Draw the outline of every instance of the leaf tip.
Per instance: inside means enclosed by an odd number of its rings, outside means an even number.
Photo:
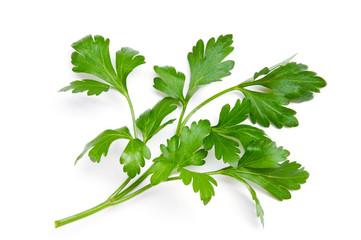
[[[206,206],[210,201],[210,199],[204,199],[203,202],[204,206]]]
[[[76,159],[74,163],[74,167],[76,165],[78,161],[82,158],[85,153],[81,153]]]
[[[59,89],[58,92],[65,92],[66,90],[65,89],[66,87]]]

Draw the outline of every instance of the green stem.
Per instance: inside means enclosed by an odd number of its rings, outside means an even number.
[[[154,186],[151,184],[149,184],[128,195],[125,195],[128,193],[141,182],[150,174],[146,175],[146,171],[141,177],[123,192],[119,195],[114,195],[114,193],[111,195],[114,197],[109,197],[108,200],[94,207],[87,210],[71,216],[55,221],[55,227],[57,228],[89,216],[102,210],[108,207],[116,205],[124,202],[129,200],[138,195],[149,189]],[[205,174],[211,175],[220,174],[222,170],[226,169],[225,168],[217,171],[212,172],[208,172]],[[177,177],[171,177],[166,180],[166,182],[177,180],[180,180],[179,176]],[[116,193],[124,184],[124,183],[114,192]],[[142,180],[138,180],[142,178]],[[128,178],[126,181],[127,182]]]
[[[149,184],[129,195],[117,200],[109,199],[106,201],[94,207],[82,212],[62,219],[55,221],[55,227],[57,228],[78,220],[79,220],[102,210],[110,206],[111,206],[127,201],[152,187],[152,186],[153,185]]]
[[[222,174],[224,170],[226,170],[230,168],[233,168],[229,166],[230,167],[226,167],[215,171],[207,172],[206,172],[203,174],[212,175]]]
[[[214,95],[203,102],[193,109],[186,117],[182,123],[180,128],[179,131],[183,128],[192,116],[193,114],[205,105],[215,99],[219,97],[220,96],[232,91],[237,90],[238,86],[238,85],[224,90]]]
[[[126,201],[136,196],[149,189],[154,186],[151,184],[149,184],[132,193],[126,196],[125,196],[122,198],[111,203],[111,205],[115,205]]]
[[[94,207],[87,210],[71,216],[55,221],[55,227],[57,228],[86,217],[106,208],[126,201],[153,187],[153,185],[149,184],[132,193],[128,195],[125,195],[128,193],[133,189],[149,175],[149,172],[145,172],[139,179],[130,186],[123,192],[120,194],[116,195],[112,194],[113,197],[108,198],[108,200]],[[116,193],[120,187],[114,192]],[[122,187],[124,184],[123,182]],[[141,179],[143,180],[138,180]]]
[[[188,101],[186,101],[183,105],[182,111],[180,116],[179,119],[176,131],[176,135],[179,135],[181,128],[182,121],[187,107]]]
[[[120,193],[130,181],[132,178],[128,177],[116,191],[107,199],[109,200]]]
[[[165,181],[169,181],[180,180],[180,177],[178,176],[174,177],[170,177]]]
[[[111,201],[115,202],[115,201],[119,200],[127,194],[129,193],[135,188],[142,182],[150,175],[150,172],[151,166],[147,171],[142,174],[138,179],[122,192],[117,194],[118,195],[114,195]]]
[[[137,138],[136,124],[135,119],[135,115],[133,106],[130,98],[128,94],[124,95],[127,100],[131,113],[133,126],[134,132],[134,138]]]
[[[86,217],[93,214],[110,206],[109,202],[107,201],[104,202],[94,207],[82,212],[65,218],[55,221],[55,228],[65,225],[78,220]]]

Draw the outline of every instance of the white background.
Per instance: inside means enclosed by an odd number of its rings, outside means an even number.
[[[361,18],[359,1],[289,1],[270,0],[259,1],[157,1],[15,1],[3,1],[0,5],[0,49],[1,89],[0,147],[1,151],[0,182],[1,189],[0,239],[181,239],[279,239],[330,238],[359,239],[360,191],[360,91],[361,41],[360,28]],[[117,159],[124,147],[124,142],[118,140],[110,149],[108,156],[99,164],[92,163],[85,156],[75,168],[73,162],[85,144],[103,130],[130,125],[130,115],[125,99],[117,93],[110,92],[97,97],[89,97],[84,94],[58,93],[59,89],[84,76],[72,72],[70,60],[72,43],[89,34],[99,34],[111,39],[110,50],[112,54],[125,45],[138,50],[146,57],[147,64],[141,66],[128,78],[128,86],[137,116],[155,103],[163,96],[152,88],[154,65],[171,65],[188,75],[186,55],[198,40],[230,33],[234,34],[234,50],[230,57],[236,64],[231,76],[220,82],[202,88],[191,103],[189,109],[218,91],[237,84],[265,66],[270,66],[298,53],[295,60],[306,64],[329,83],[312,101],[292,106],[296,111],[301,126],[291,129],[267,129],[268,136],[291,152],[290,159],[302,163],[311,174],[307,182],[299,191],[293,192],[293,199],[280,202],[258,188],[258,196],[266,213],[264,230],[255,214],[254,204],[246,188],[241,183],[217,176],[216,195],[205,208],[191,187],[178,182],[164,183],[125,203],[105,210],[85,219],[58,229],[54,228],[53,221],[92,207],[103,201],[125,178]],[[208,118],[215,124],[221,107],[225,103],[233,104],[240,95],[233,93],[203,108],[193,119]],[[159,152],[159,144],[173,132],[175,128],[169,127],[149,143],[155,157]],[[208,168],[222,165],[210,156]]]

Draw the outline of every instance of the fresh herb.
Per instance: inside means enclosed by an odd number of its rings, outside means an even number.
[[[119,138],[128,141],[119,161],[128,177],[121,185],[107,200],[95,207],[72,216],[56,221],[54,226],[59,227],[90,215],[103,209],[126,201],[162,182],[180,180],[186,185],[192,184],[194,192],[198,192],[205,206],[215,194],[216,179],[212,177],[219,175],[224,175],[238,180],[247,187],[256,206],[256,212],[262,223],[264,213],[255,191],[249,182],[259,185],[279,200],[292,198],[289,190],[296,190],[305,182],[309,175],[300,164],[288,160],[289,152],[272,141],[262,129],[243,123],[248,117],[252,123],[265,127],[272,125],[277,128],[298,126],[298,121],[295,116],[296,112],[287,105],[292,102],[298,103],[310,100],[319,89],[326,86],[326,82],[314,72],[308,71],[307,65],[291,62],[292,57],[270,68],[264,68],[245,81],[211,96],[185,115],[188,103],[200,87],[218,81],[231,74],[234,64],[233,60],[223,60],[233,51],[232,42],[232,35],[224,35],[217,39],[211,38],[206,45],[200,39],[188,55],[190,70],[189,86],[184,96],[185,75],[170,66],[154,66],[157,76],[154,80],[154,88],[163,93],[165,97],[152,108],[144,112],[136,119],[127,86],[127,77],[138,66],[145,63],[144,58],[139,52],[130,48],[123,48],[116,53],[115,68],[112,64],[109,51],[109,39],[105,39],[101,36],[87,36],[72,45],[75,50],[72,55],[73,71],[92,75],[102,80],[85,79],[72,82],[59,91],[85,92],[89,95],[99,95],[110,90],[119,91],[127,100],[132,118],[133,135],[127,126],[116,129],[105,130],[86,145],[76,162],[87,154],[91,161],[99,163],[102,157],[107,155],[110,145]],[[220,111],[218,123],[212,126],[207,118],[186,125],[195,112],[218,97],[233,91],[239,92],[240,99],[231,107],[228,103]],[[160,145],[161,154],[153,159],[153,163],[143,174],[139,175],[147,159],[151,159],[151,152],[146,143],[164,128],[173,123],[177,119],[163,120],[173,113],[181,105],[181,111],[175,133],[164,144]],[[209,172],[196,172],[186,168],[190,166],[201,166],[205,164],[206,155],[214,148],[216,159],[223,161],[226,166],[221,169]],[[137,186],[149,177],[150,183],[141,188]],[[248,86],[262,86],[264,90],[249,90]],[[140,131],[141,137],[137,136]]]

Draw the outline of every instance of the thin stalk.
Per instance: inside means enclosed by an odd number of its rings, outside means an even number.
[[[224,90],[216,94],[204,101],[192,110],[186,117],[182,123],[180,128],[179,131],[182,129],[193,115],[196,112],[205,105],[215,99],[227,93],[232,91],[237,90],[238,86],[238,85]]]
[[[176,135],[178,135],[180,132],[181,126],[185,112],[187,107],[188,101],[187,101],[181,106],[183,106],[181,114],[179,118],[179,119],[176,131]]]
[[[178,176],[174,177],[171,177],[166,180],[167,181],[181,180],[180,179],[180,177]]]
[[[150,174],[147,170],[141,177],[124,191],[120,194],[116,195],[112,194],[113,197],[109,197],[108,200],[94,207],[87,210],[71,216],[55,221],[55,227],[57,228],[81,219],[91,215],[100,211],[108,207],[116,205],[122,203],[131,199],[136,196],[153,187],[153,185],[149,184],[128,195],[125,195],[137,186]],[[222,170],[227,169],[226,168],[216,171],[212,172],[208,172],[205,174],[211,175],[220,174]],[[180,180],[179,176],[175,177],[171,177],[166,180],[166,182],[177,180]],[[116,193],[120,187],[115,191]],[[123,183],[121,187],[125,184]],[[127,182],[128,178],[126,181]]]
[[[55,221],[55,227],[57,228],[78,220],[79,220],[102,210],[110,206],[116,205],[131,199],[132,198],[153,187],[152,183],[147,185],[128,195],[124,194],[125,190],[121,195],[116,195],[104,202],[94,207],[87,210],[71,216]],[[125,191],[129,192],[136,186],[134,184],[134,187],[130,186],[128,191],[127,190]]]
[[[121,192],[116,195],[114,195],[110,201],[113,202],[119,200],[127,194],[129,193],[141,183],[150,175],[150,172],[151,166],[147,171],[142,174],[138,179],[122,192]]]
[[[111,203],[109,204],[114,205],[115,205],[126,201],[136,196],[149,189],[154,186],[151,184],[149,184],[132,193],[126,196],[125,196],[122,198]]]
[[[222,174],[223,171],[228,169],[233,167],[226,167],[215,171],[207,172],[203,173],[209,175],[213,175]]]
[[[94,207],[82,212],[62,219],[55,221],[55,227],[57,228],[78,220],[79,220],[102,210],[110,206],[116,205],[123,202],[127,201],[152,187],[152,186],[153,185],[149,184],[144,187],[136,191],[135,192],[115,201],[110,201],[108,200]]]
[[[127,100],[131,113],[133,126],[134,132],[134,138],[137,138],[136,124],[135,119],[135,115],[133,106],[130,98],[128,94],[124,95]]]
[[[130,181],[132,178],[128,177],[116,191],[107,199],[109,200],[120,193]]]
[[[110,206],[109,202],[107,201],[104,202],[94,207],[82,212],[65,218],[55,221],[55,228],[65,225],[78,220],[86,217],[93,214]]]

